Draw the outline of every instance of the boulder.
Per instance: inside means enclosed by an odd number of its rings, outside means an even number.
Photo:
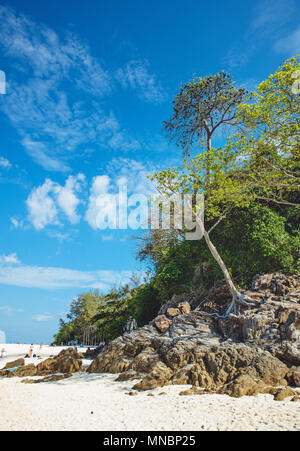
[[[138,373],[149,373],[155,366],[159,360],[159,357],[158,353],[152,348],[150,347],[145,349],[139,354],[136,357],[133,361],[130,367],[130,369]]]
[[[48,376],[38,379],[24,379],[21,381],[22,383],[31,384],[39,383],[44,382],[54,382],[68,378],[72,377],[72,374],[68,373],[64,374],[59,374]]]
[[[300,371],[294,371],[293,376],[294,385],[298,387],[300,387]]]
[[[287,388],[279,390],[274,396],[274,400],[277,401],[282,401],[288,397],[294,396],[298,394],[288,386]]]
[[[274,356],[289,366],[300,366],[300,344],[296,344],[287,342],[283,342],[283,343],[276,345],[271,345],[268,349]]]
[[[140,377],[136,372],[132,371],[126,371],[122,373],[116,378],[116,381],[125,381],[139,379]]]
[[[41,375],[44,374],[49,374],[53,372],[55,372],[56,364],[56,362],[54,358],[48,358],[41,362],[37,365],[37,374]]]
[[[166,311],[168,317],[171,318],[175,317],[181,314],[181,310],[180,312],[179,308],[173,308],[171,307],[167,309],[167,313]]]
[[[5,367],[4,368],[4,369],[8,369],[18,367],[24,366],[25,364],[25,359],[23,358],[19,358],[19,359],[6,363]]]
[[[288,383],[288,385],[293,386],[300,387],[300,367],[298,367],[292,366],[294,367],[290,368],[286,376],[286,379]]]
[[[178,303],[177,307],[179,310],[181,314],[189,314],[191,311],[191,307],[189,303],[187,302],[182,302]]]
[[[34,364],[28,364],[30,365],[23,366],[18,368],[14,373],[15,376],[20,377],[31,376],[35,376],[37,373],[37,369]]]
[[[5,378],[3,377],[7,378],[14,377],[14,373],[8,369],[7,370],[3,369],[1,370],[0,371],[0,378]]]
[[[161,316],[156,317],[154,321],[154,324],[159,332],[162,333],[166,332],[169,328],[172,322],[164,315],[159,315]]]
[[[218,390],[218,394],[226,394],[232,397],[239,398],[243,396],[255,396],[260,393],[267,393],[271,390],[261,381],[256,381],[251,377],[247,375],[241,375],[228,384],[226,384]]]
[[[133,389],[140,391],[144,390],[148,390],[164,386],[170,379],[173,373],[169,367],[162,362],[158,362],[149,374],[139,382],[133,386]]]
[[[46,375],[56,373],[73,373],[81,370],[82,361],[78,358],[79,354],[72,350],[67,349],[58,354],[55,358],[49,358],[41,362],[37,366],[37,375]]]
[[[193,386],[190,389],[179,392],[179,395],[182,396],[200,395],[209,394],[214,393],[214,391],[210,390],[201,390],[195,386]]]
[[[67,356],[57,360],[55,369],[54,373],[73,373],[81,370],[82,361],[76,358],[76,359],[70,356]]]
[[[215,347],[206,353],[203,359],[206,367],[206,370],[218,386],[225,384],[233,380],[240,375],[247,375],[256,380],[260,380],[265,384],[274,386],[286,384],[285,377],[288,371],[288,367],[283,363],[268,352],[257,348],[252,348],[243,344],[236,344],[232,345],[223,345],[219,347]]]

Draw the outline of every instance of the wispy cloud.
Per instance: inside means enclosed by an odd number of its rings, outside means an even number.
[[[64,172],[70,170],[70,160],[93,148],[103,148],[109,150],[132,151],[140,148],[141,144],[124,129],[110,108],[106,108],[104,100],[115,89],[116,79],[92,53],[88,46],[80,41],[78,37],[70,33],[60,36],[53,30],[26,17],[3,5],[0,5],[0,47],[10,69],[10,76],[7,82],[7,94],[1,98],[0,109],[5,113],[20,135],[20,142],[32,159],[46,170]],[[146,100],[158,102],[161,97],[159,85],[154,75],[149,74],[144,66],[129,63],[127,73],[127,82]]]
[[[13,166],[12,165],[9,161],[9,160],[3,157],[0,157],[0,167],[5,169],[9,169]]]
[[[55,319],[52,315],[46,314],[37,314],[32,317],[32,318],[34,321],[41,322],[45,322],[50,321]]]
[[[1,263],[8,264],[18,264],[20,263],[17,257],[16,253],[11,253],[13,254],[5,255],[0,256],[0,265]]]
[[[24,311],[21,309],[17,309],[12,307],[8,305],[3,305],[5,306],[0,306],[0,313],[7,316],[11,316],[14,313],[19,313]]]
[[[294,56],[300,53],[300,26],[299,28],[291,33],[285,37],[281,39],[280,39],[276,42],[274,47],[276,51],[286,54],[288,56]]]
[[[108,234],[110,235],[102,235],[102,240],[105,241],[110,241],[114,239],[114,235],[112,234]]]
[[[12,224],[13,228],[23,228],[24,224],[24,221],[23,220],[19,220],[13,217],[10,217],[10,220]]]
[[[273,33],[275,29],[279,32],[281,27],[285,25],[288,21],[293,13],[295,9],[295,4],[294,0],[265,0],[261,1],[261,0],[255,4],[253,12],[253,17],[251,23],[250,28],[256,32],[258,31],[261,33],[266,34]]]
[[[146,60],[131,60],[122,68],[118,69],[116,73],[116,77],[121,83],[125,88],[130,88],[136,91],[138,96],[142,99],[152,103],[159,104],[166,100],[166,94],[163,89],[161,85],[154,74],[149,73],[149,62]]]
[[[231,70],[238,68],[247,64],[261,45],[270,42],[270,48],[277,50],[288,47],[288,53],[292,54],[297,47],[297,34],[291,33],[289,24],[297,12],[296,4],[294,0],[260,0],[255,2],[253,7],[249,14],[250,19],[248,27],[245,29],[244,38],[238,43],[228,50],[224,58],[225,65]]]
[[[55,267],[45,267],[24,265],[18,261],[13,264],[9,262],[1,261],[0,268],[0,283],[20,287],[45,289],[76,288],[93,288],[103,290],[107,290],[113,286],[123,283],[129,283],[132,272],[130,271],[97,270],[91,271],[84,271]]]

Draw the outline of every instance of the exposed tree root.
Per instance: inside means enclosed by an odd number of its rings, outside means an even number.
[[[249,297],[248,295],[242,294],[238,292],[233,296],[232,300],[223,316],[217,313],[213,313],[199,312],[198,313],[205,316],[213,316],[217,317],[221,319],[225,319],[229,317],[230,314],[240,315],[240,306],[246,307],[248,308],[252,308],[257,306],[259,302]]]

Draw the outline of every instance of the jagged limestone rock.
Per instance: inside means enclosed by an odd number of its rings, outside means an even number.
[[[117,380],[125,380],[142,379],[133,386],[137,390],[148,390],[168,384],[188,384],[208,390],[222,392],[235,396],[242,396],[246,394],[269,393],[275,392],[279,386],[285,386],[291,381],[290,368],[300,366],[300,343],[294,341],[295,332],[300,330],[299,318],[300,310],[300,278],[275,274],[255,277],[251,289],[251,296],[259,302],[247,309],[242,307],[239,315],[229,315],[227,319],[214,315],[214,312],[221,313],[221,308],[229,302],[226,287],[220,282],[209,291],[208,302],[205,298],[190,312],[191,305],[195,305],[195,297],[187,302],[182,295],[175,297],[159,310],[159,315],[150,324],[114,340],[109,344],[107,350],[99,355],[88,368],[88,372],[104,372],[121,373]],[[178,309],[182,314],[167,318],[168,309]],[[164,327],[156,326],[164,323]]]

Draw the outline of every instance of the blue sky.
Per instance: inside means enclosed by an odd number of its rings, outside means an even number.
[[[0,69],[6,74],[6,95],[0,94],[0,193],[1,205],[0,228],[0,329],[6,333],[7,341],[50,341],[58,326],[58,319],[66,314],[73,297],[82,291],[95,288],[105,291],[115,284],[128,280],[132,271],[146,270],[135,259],[136,242],[132,238],[133,230],[102,230],[96,220],[99,209],[97,202],[99,194],[117,192],[118,184],[127,180],[129,194],[151,192],[151,187],[145,176],[156,169],[169,167],[180,160],[180,152],[168,144],[161,133],[162,121],[170,116],[173,98],[181,84],[196,75],[203,76],[223,70],[230,72],[238,84],[251,89],[275,70],[285,59],[300,52],[300,10],[298,0],[220,1],[184,0],[87,0],[83,2],[71,0],[44,2],[37,0],[0,0]]]

